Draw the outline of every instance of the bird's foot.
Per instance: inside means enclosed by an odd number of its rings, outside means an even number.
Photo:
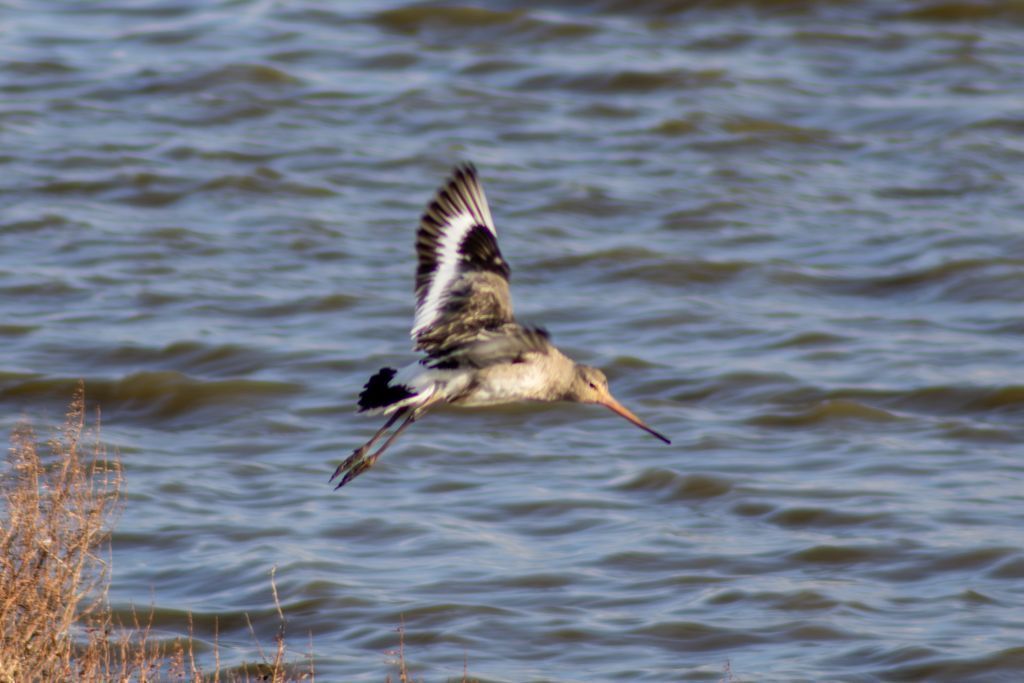
[[[383,451],[379,451],[372,456],[363,459],[352,465],[346,474],[335,488],[335,490],[339,489],[352,480],[373,466]]]
[[[339,465],[329,479],[329,483],[332,482],[341,474],[346,470],[350,469],[357,461],[364,457],[366,453],[369,449],[368,444],[356,449],[355,449],[351,455]],[[342,486],[340,483],[338,487]]]
[[[370,441],[354,451],[345,461],[341,463],[329,480],[331,482],[343,472],[346,474],[335,488],[337,490],[374,465],[379,458],[403,431],[411,425],[421,413],[425,406],[421,406],[411,413],[407,407],[397,411]],[[404,415],[405,419],[373,454],[368,456],[366,454],[377,441],[398,418]]]

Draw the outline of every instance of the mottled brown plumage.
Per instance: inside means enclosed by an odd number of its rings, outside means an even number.
[[[489,208],[473,167],[467,164],[456,168],[448,184],[438,192],[421,219],[416,241],[418,263],[416,279],[417,314],[413,333],[416,349],[435,355],[473,340],[480,330],[494,329],[514,321],[508,279],[511,271],[500,252]],[[450,272],[444,272],[445,256],[450,256]],[[446,292],[436,291],[444,283]],[[432,299],[432,286],[438,295]]]

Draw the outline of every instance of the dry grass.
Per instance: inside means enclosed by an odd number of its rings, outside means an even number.
[[[63,426],[42,451],[30,425],[21,423],[13,432],[5,467],[0,463],[0,683],[30,681],[109,681],[144,683],[169,680],[205,683],[316,681],[311,642],[301,664],[287,661],[284,618],[272,569],[269,583],[280,623],[270,653],[261,646],[250,621],[249,627],[258,661],[226,669],[222,665],[215,627],[212,671],[206,672],[197,660],[191,615],[186,636],[161,640],[152,633],[153,612],[141,616],[132,609],[129,625],[115,619],[107,598],[110,580],[110,534],[124,506],[124,474],[119,459],[109,457],[99,437],[99,413],[87,427],[84,388],[80,385],[71,403]],[[405,656],[405,621],[398,627],[399,643],[395,663],[399,683],[415,683]],[[472,683],[465,665],[461,683]]]
[[[124,478],[119,460],[109,458],[99,438],[99,415],[91,432],[86,427],[84,390],[81,385],[73,398],[63,430],[48,442],[48,454],[41,454],[32,428],[23,424],[14,430],[6,466],[0,474],[0,683],[34,680],[143,682],[169,679],[183,681],[268,681],[275,683],[315,679],[311,653],[301,667],[286,662],[285,623],[272,573],[271,586],[280,621],[273,654],[265,653],[253,636],[261,661],[222,671],[216,640],[214,646],[215,670],[206,674],[196,660],[190,620],[188,636],[168,642],[151,637],[152,613],[142,620],[133,612],[132,624],[115,623],[107,597],[110,578],[110,532],[123,507]]]
[[[89,454],[83,454],[84,398],[80,388],[72,404],[62,433],[50,441],[50,457],[40,455],[32,429],[23,424],[14,431],[7,470],[0,481],[2,512],[0,532],[0,679],[14,681],[31,679],[70,680],[84,668],[98,671],[106,663],[96,648],[88,648],[85,657],[79,653],[73,630],[79,624],[103,625],[105,590],[109,580],[109,563],[104,557],[111,525],[121,508],[122,474],[118,463],[107,458],[102,446],[95,442]],[[93,643],[101,630],[87,629],[86,640]]]

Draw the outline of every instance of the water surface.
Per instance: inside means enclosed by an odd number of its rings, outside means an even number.
[[[382,681],[403,619],[413,674],[432,681],[469,674],[486,681],[721,681],[923,680],[1015,681],[1023,669],[1024,422],[1024,114],[1024,14],[1016,3],[591,0],[525,10],[517,3],[165,1],[0,3],[5,38],[0,73],[0,404],[5,428],[24,415],[57,421],[79,377],[103,412],[105,438],[121,452],[129,484],[128,508],[114,535],[114,605],[153,605],[161,633],[181,634],[191,610],[199,639],[212,643],[215,617],[225,662],[254,656],[245,613],[267,643],[277,627],[268,578],[273,565],[296,657],[312,642],[320,681]],[[606,369],[619,398],[674,441],[670,448],[597,407],[441,412],[418,424],[367,474],[338,494],[325,481],[337,463],[379,425],[353,413],[354,398],[371,372],[410,359],[414,229],[423,206],[455,161],[476,161],[491,200],[521,319],[546,326],[568,354]]]

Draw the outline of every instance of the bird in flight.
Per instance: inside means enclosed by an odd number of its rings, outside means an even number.
[[[404,430],[438,404],[470,407],[498,405],[521,401],[568,401],[603,405],[668,444],[670,440],[649,426],[612,396],[602,370],[574,362],[551,343],[546,330],[519,324],[513,316],[509,286],[510,269],[498,247],[496,229],[474,165],[459,164],[428,206],[417,231],[416,311],[411,332],[415,349],[425,356],[401,370],[384,367],[369,379],[359,396],[358,408],[361,413],[390,415],[385,424],[337,468],[329,481],[342,477],[336,488],[340,488],[370,468]],[[369,452],[397,422],[397,426],[374,453]]]

